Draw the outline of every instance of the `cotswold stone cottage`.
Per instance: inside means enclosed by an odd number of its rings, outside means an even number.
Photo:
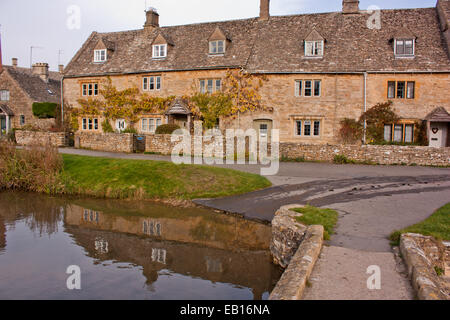
[[[32,106],[34,102],[47,102],[61,104],[61,84],[62,74],[55,72],[50,72],[49,67],[47,63],[37,63],[33,65],[31,69],[18,67],[17,58],[12,58],[12,66],[2,65],[0,59],[0,112],[1,134],[5,134],[15,128],[22,128],[26,126],[47,130],[56,124],[54,119],[40,119],[33,115]]]
[[[173,95],[179,97],[189,92],[194,81],[200,90],[212,92],[220,89],[227,69],[243,69],[255,74],[265,74],[268,80],[260,91],[264,104],[273,108],[274,112],[255,112],[242,114],[236,119],[221,119],[220,128],[255,128],[263,135],[273,128],[280,129],[280,141],[313,144],[337,143],[341,119],[348,118],[358,119],[364,111],[378,103],[392,100],[396,111],[402,119],[399,123],[386,123],[384,139],[399,142],[413,142],[416,120],[427,121],[430,145],[438,147],[450,146],[449,122],[450,78],[450,0],[439,0],[435,8],[382,10],[378,13],[359,10],[359,1],[344,0],[341,12],[279,16],[270,16],[269,0],[261,0],[259,17],[250,19],[167,27],[159,27],[159,14],[153,9],[147,11],[144,29],[111,33],[93,32],[66,68],[64,80],[64,97],[72,106],[78,106],[77,99],[97,96],[102,82],[108,75],[118,90],[135,86],[150,94],[165,97]],[[187,127],[191,121],[190,111],[179,100],[163,114],[142,115],[135,128],[142,133],[152,133],[158,125],[173,121]],[[101,132],[100,118],[86,117],[80,120],[80,131]],[[114,124],[120,130],[130,124],[120,119]],[[377,14],[380,19],[379,27],[376,22]]]

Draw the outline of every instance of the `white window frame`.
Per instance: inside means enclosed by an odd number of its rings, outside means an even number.
[[[322,40],[318,41],[305,41],[305,57],[323,57],[324,51],[324,41]]]
[[[120,132],[125,130],[126,128],[127,130],[127,124],[125,119],[117,119],[115,123],[116,129]]]
[[[158,117],[150,117],[148,118],[142,118],[141,121],[141,130],[142,132],[151,133],[155,133],[157,128],[162,125],[162,118]],[[144,124],[145,122],[145,126]]]
[[[98,96],[99,86],[98,88],[98,83],[83,83],[82,86],[82,96]],[[91,95],[90,93],[91,91]]]
[[[99,50],[94,50],[94,62],[106,62],[107,60],[107,50],[105,49],[101,49]]]
[[[10,91],[8,90],[0,90],[0,101],[9,101],[10,99]]]
[[[225,40],[215,40],[209,42],[209,54],[213,55],[220,54],[224,54],[226,50],[226,44]],[[223,49],[221,50],[223,51],[219,51],[220,46]],[[222,44],[221,46],[219,45],[221,43]]]
[[[162,81],[161,76],[148,76],[143,78],[143,91],[157,91],[161,90],[162,85]],[[151,85],[153,85],[153,89],[152,90]]]
[[[394,55],[397,57],[414,57],[415,55],[415,40],[413,39],[395,39],[394,44]],[[412,54],[404,53],[402,54],[397,52],[397,45],[399,41],[403,42],[403,46],[405,50],[406,48],[406,43],[407,41],[411,41],[412,43]]]
[[[322,127],[323,121],[319,119],[295,119],[294,122],[294,136],[296,137],[309,138],[317,138],[321,137],[322,133]],[[319,127],[318,134],[315,134],[315,124],[318,123]],[[309,135],[306,135],[306,126],[309,126]],[[300,135],[299,132],[299,125],[300,127]]]
[[[200,93],[210,93],[210,94],[221,91],[222,89],[222,79],[216,78],[209,78],[207,79],[200,79],[199,81],[200,89]]]
[[[163,58],[167,57],[167,44],[160,44],[156,45],[153,45],[153,58]]]

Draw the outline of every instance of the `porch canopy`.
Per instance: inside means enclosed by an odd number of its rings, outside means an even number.
[[[9,116],[14,116],[14,114],[10,108],[6,105],[0,105],[0,115]]]
[[[185,115],[187,116],[192,114],[187,105],[182,99],[175,99],[172,103],[171,105],[165,113],[167,115]]]
[[[429,114],[428,116],[424,119],[430,123],[431,122],[450,122],[450,115],[446,110],[446,109],[442,107],[438,107]]]

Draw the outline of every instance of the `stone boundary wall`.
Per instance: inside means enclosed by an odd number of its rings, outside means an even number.
[[[432,251],[429,246],[430,242],[433,243],[434,239],[422,235],[409,233],[401,236],[400,249],[403,258],[408,269],[409,276],[411,277],[412,284],[420,300],[450,300],[450,292],[446,292],[443,282],[437,274],[434,268],[433,260],[435,260],[435,257],[430,256],[430,253],[435,256],[438,251],[437,245]],[[429,249],[427,250],[423,247],[427,241]]]
[[[415,165],[438,166],[450,166],[450,148],[438,148],[414,146],[396,146],[388,145],[384,146],[372,145],[311,145],[296,143],[280,143],[280,154],[282,158],[293,159],[303,159],[306,161],[314,161],[333,162],[335,156],[342,155],[353,161],[364,163],[368,163],[384,165]],[[146,151],[156,153],[167,155],[171,154],[175,144],[171,142],[171,135],[147,135],[146,144]],[[226,154],[226,144],[224,139],[224,154]],[[248,153],[248,146],[246,143],[246,149]],[[209,143],[204,143],[205,147]],[[270,155],[270,145],[268,148]]]
[[[81,132],[75,134],[75,148],[79,148],[86,149],[109,152],[115,152],[134,153],[134,134],[130,133],[125,133],[121,134],[115,133],[89,133]]]
[[[272,223],[272,239],[270,248],[274,262],[286,269],[270,296],[268,300],[300,300],[306,287],[307,282],[319,257],[323,245],[324,227],[319,225],[306,227],[294,219],[302,215],[289,209],[304,207],[296,204],[281,207],[276,213]]]
[[[414,146],[402,146],[356,145],[306,145],[295,143],[280,143],[280,152],[282,156],[291,159],[303,158],[308,161],[321,161],[332,162],[336,155],[345,155],[348,159],[360,162],[368,162],[376,164],[387,165],[399,164],[412,165],[450,166],[450,148],[438,148]]]
[[[56,147],[63,147],[68,145],[68,134],[63,132],[48,132],[34,131],[16,130],[15,132],[16,144],[23,146],[30,146],[37,145],[41,146],[49,144]]]

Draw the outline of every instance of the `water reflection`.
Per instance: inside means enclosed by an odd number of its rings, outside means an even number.
[[[2,247],[5,253],[0,255],[0,297],[11,297],[2,289],[4,284],[20,296],[19,285],[10,279],[22,279],[23,275],[12,266],[24,262],[16,256],[19,251],[16,239],[27,238],[20,223],[27,226],[34,240],[26,245],[37,248],[31,258],[39,261],[48,274],[39,284],[45,288],[46,283],[53,283],[51,277],[56,258],[46,256],[59,251],[58,261],[81,265],[86,278],[92,279],[76,297],[70,295],[62,287],[55,290],[59,298],[145,298],[168,299],[176,298],[219,299],[266,298],[280,276],[280,270],[271,264],[269,250],[270,230],[268,226],[236,217],[216,214],[208,210],[195,208],[185,209],[167,207],[146,202],[130,202],[89,200],[67,200],[44,197],[32,194],[0,193],[0,253]],[[124,280],[128,277],[136,278],[136,272],[144,276],[144,289],[140,279]],[[39,239],[49,238],[43,250]],[[122,292],[117,292],[116,287],[119,282]],[[24,279],[23,288],[29,289]],[[7,262],[8,266],[2,267],[2,262]],[[43,270],[35,270],[37,276]],[[45,267],[44,259],[50,264]],[[97,287],[89,284],[98,283]],[[11,237],[11,247],[8,241]]]

